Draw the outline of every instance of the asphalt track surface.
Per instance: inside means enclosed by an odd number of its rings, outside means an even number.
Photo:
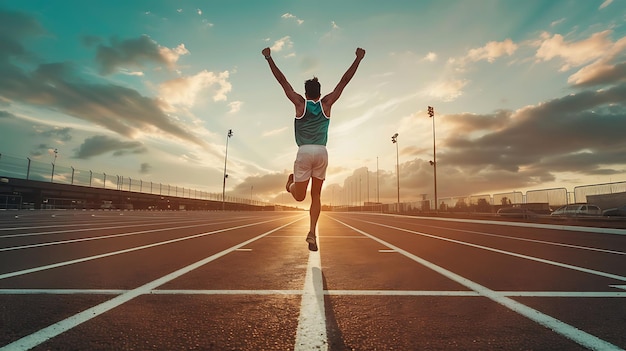
[[[318,228],[319,252],[309,252],[304,240],[308,230],[308,212],[140,212],[8,211],[0,213],[0,350],[482,350],[620,350],[626,348],[626,230],[425,218],[374,214],[322,212]]]

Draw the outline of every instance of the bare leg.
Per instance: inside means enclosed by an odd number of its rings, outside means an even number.
[[[319,179],[315,178],[312,178],[311,196],[310,217],[310,232],[315,236],[317,223],[321,210],[321,190],[324,180]]]
[[[289,191],[295,200],[299,202],[303,201],[306,197],[306,193],[309,181],[308,179],[307,181],[299,182],[295,182],[290,185],[289,190]]]

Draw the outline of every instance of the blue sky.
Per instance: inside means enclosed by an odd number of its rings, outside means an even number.
[[[267,201],[288,202],[283,188],[297,149],[293,136],[293,109],[260,53],[264,47],[271,47],[276,62],[296,90],[303,93],[303,82],[315,75],[321,80],[322,94],[330,92],[353,60],[357,46],[368,51],[355,76],[333,108],[329,139],[330,164],[323,194],[323,203],[347,203],[347,188],[361,185],[362,201],[366,199],[369,170],[370,201],[375,199],[377,177],[381,201],[396,201],[395,148],[390,137],[398,131],[401,195],[403,202],[433,196],[432,121],[427,114],[427,105],[435,106],[436,121],[438,196],[442,197],[561,187],[626,180],[626,29],[626,0],[486,1],[240,1],[0,1],[0,154],[50,162],[57,148],[58,165],[221,193],[226,133],[231,128],[235,135],[229,140],[227,193]]]

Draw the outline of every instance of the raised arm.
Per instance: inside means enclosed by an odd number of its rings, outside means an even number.
[[[344,74],[339,82],[333,91],[325,96],[322,100],[322,102],[325,106],[325,110],[330,116],[330,107],[338,100],[342,93],[344,89],[350,81],[356,72],[360,62],[364,58],[365,54],[365,50],[361,48],[357,48],[355,53],[356,57],[354,61],[348,69]]]
[[[263,48],[262,53],[266,59],[274,76],[283,89],[287,97],[294,105],[296,109],[296,113],[302,112],[304,107],[305,99],[301,95],[294,91],[294,90],[284,75],[277,66],[271,56],[270,48]]]

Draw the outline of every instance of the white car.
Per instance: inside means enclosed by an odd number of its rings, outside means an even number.
[[[598,216],[602,215],[602,211],[599,207],[595,205],[583,204],[570,204],[572,205],[567,205],[560,208],[551,213],[551,216]]]

